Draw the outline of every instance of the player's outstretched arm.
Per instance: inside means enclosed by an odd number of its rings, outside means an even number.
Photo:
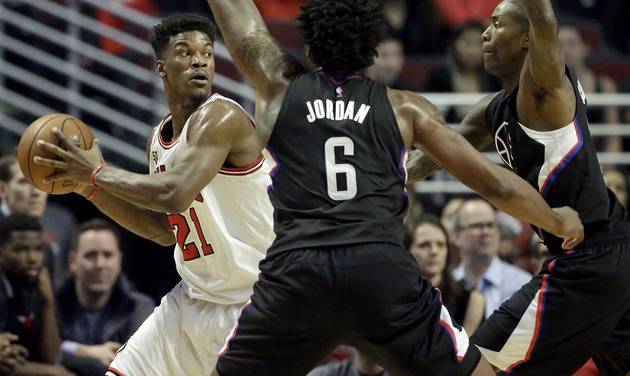
[[[171,165],[165,172],[151,175],[134,173],[110,166],[99,167],[99,162],[91,154],[93,150],[85,151],[77,147],[67,140],[60,131],[55,132],[65,150],[50,143],[43,143],[42,147],[60,157],[60,161],[38,158],[38,163],[55,167],[63,172],[49,179],[55,180],[66,179],[86,185],[93,182],[107,192],[139,207],[162,213],[179,213],[187,209],[200,192],[214,177],[227,159],[230,152],[237,158],[246,158],[253,154],[257,156],[261,149],[251,127],[251,123],[244,112],[234,105],[224,101],[216,101],[194,113],[189,120],[188,133],[180,136],[188,138],[188,144],[176,157]]]
[[[517,110],[519,118],[526,126],[534,127],[538,130],[544,131],[557,129],[571,122],[575,111],[575,97],[573,89],[565,73],[565,62],[560,47],[558,36],[558,24],[550,0],[511,0],[519,7],[529,23],[528,43],[528,54],[520,78],[520,87],[517,98]]]
[[[252,0],[207,0],[231,56],[238,68],[256,88],[257,94],[263,98],[270,99],[274,97],[287,86],[283,74],[286,70],[287,58],[271,35],[260,13]]]
[[[458,133],[445,126],[440,120],[429,115],[435,109],[428,101],[414,97],[409,98],[415,100],[417,112],[413,125],[414,140],[420,144],[425,153],[469,187],[477,192],[499,209],[513,216],[543,229],[557,236],[565,239],[563,246],[570,249],[583,240],[583,226],[576,212],[569,208],[551,209],[537,191],[524,180],[505,168],[496,165],[484,157],[474,148]]]
[[[474,147],[478,150],[483,150],[491,144],[492,140],[491,133],[485,118],[485,114],[487,107],[496,94],[492,94],[484,98],[476,104],[463,120],[461,124],[455,130],[460,134]],[[441,168],[433,159],[420,150],[415,150],[410,153],[406,164],[408,175],[408,182],[413,183],[425,179]]]

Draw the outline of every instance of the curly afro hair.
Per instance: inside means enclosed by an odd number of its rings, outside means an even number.
[[[384,38],[387,32],[385,17],[380,3],[375,0],[311,0],[306,5],[302,6],[302,10],[297,19],[299,23],[298,28],[305,43],[309,46],[311,59],[330,74],[340,74],[360,70],[372,65],[374,58],[377,54],[376,48]]]
[[[179,13],[171,15],[166,18],[159,24],[153,27],[153,31],[150,40],[152,47],[157,58],[161,58],[166,50],[171,38],[180,33],[191,31],[198,31],[207,34],[214,44],[217,32],[215,23],[208,18],[192,13]]]

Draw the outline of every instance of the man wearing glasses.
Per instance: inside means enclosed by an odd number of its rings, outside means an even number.
[[[532,276],[524,270],[500,260],[498,255],[500,236],[495,209],[482,199],[470,199],[463,203],[455,217],[454,226],[454,240],[458,246],[462,260],[459,266],[453,270],[453,276],[456,281],[463,281],[469,290],[476,289],[484,295],[486,303],[485,314],[486,318],[525,283],[529,282]]]

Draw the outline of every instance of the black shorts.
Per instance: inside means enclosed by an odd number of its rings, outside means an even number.
[[[322,361],[338,344],[353,346],[386,368],[394,375],[469,375],[478,363],[480,355],[474,346],[469,346],[468,337],[462,328],[452,322],[447,310],[442,307],[438,291],[420,277],[417,265],[410,254],[401,247],[383,243],[373,243],[349,247],[329,249],[308,249],[285,252],[261,263],[261,273],[249,305],[244,308],[224,351],[218,359],[217,370],[220,376],[248,375],[265,376],[303,376]]]
[[[630,370],[630,245],[622,244],[575,251],[548,257],[540,273],[518,291],[485,321],[471,339],[490,363],[512,375],[545,375],[570,376],[592,357],[603,376],[624,375]]]

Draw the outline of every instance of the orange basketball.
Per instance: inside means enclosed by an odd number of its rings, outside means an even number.
[[[94,137],[90,129],[80,120],[70,115],[64,114],[50,114],[40,117],[29,125],[24,132],[20,140],[18,148],[18,159],[20,168],[23,174],[34,186],[43,191],[52,194],[66,194],[72,192],[76,185],[74,182],[68,180],[64,181],[57,181],[49,183],[44,183],[43,178],[59,173],[55,168],[35,164],[33,158],[37,155],[45,158],[58,159],[55,155],[45,150],[36,144],[38,140],[43,140],[56,145],[60,144],[56,136],[52,133],[52,129],[55,127],[62,131],[64,135],[76,145],[83,149],[91,148]]]

